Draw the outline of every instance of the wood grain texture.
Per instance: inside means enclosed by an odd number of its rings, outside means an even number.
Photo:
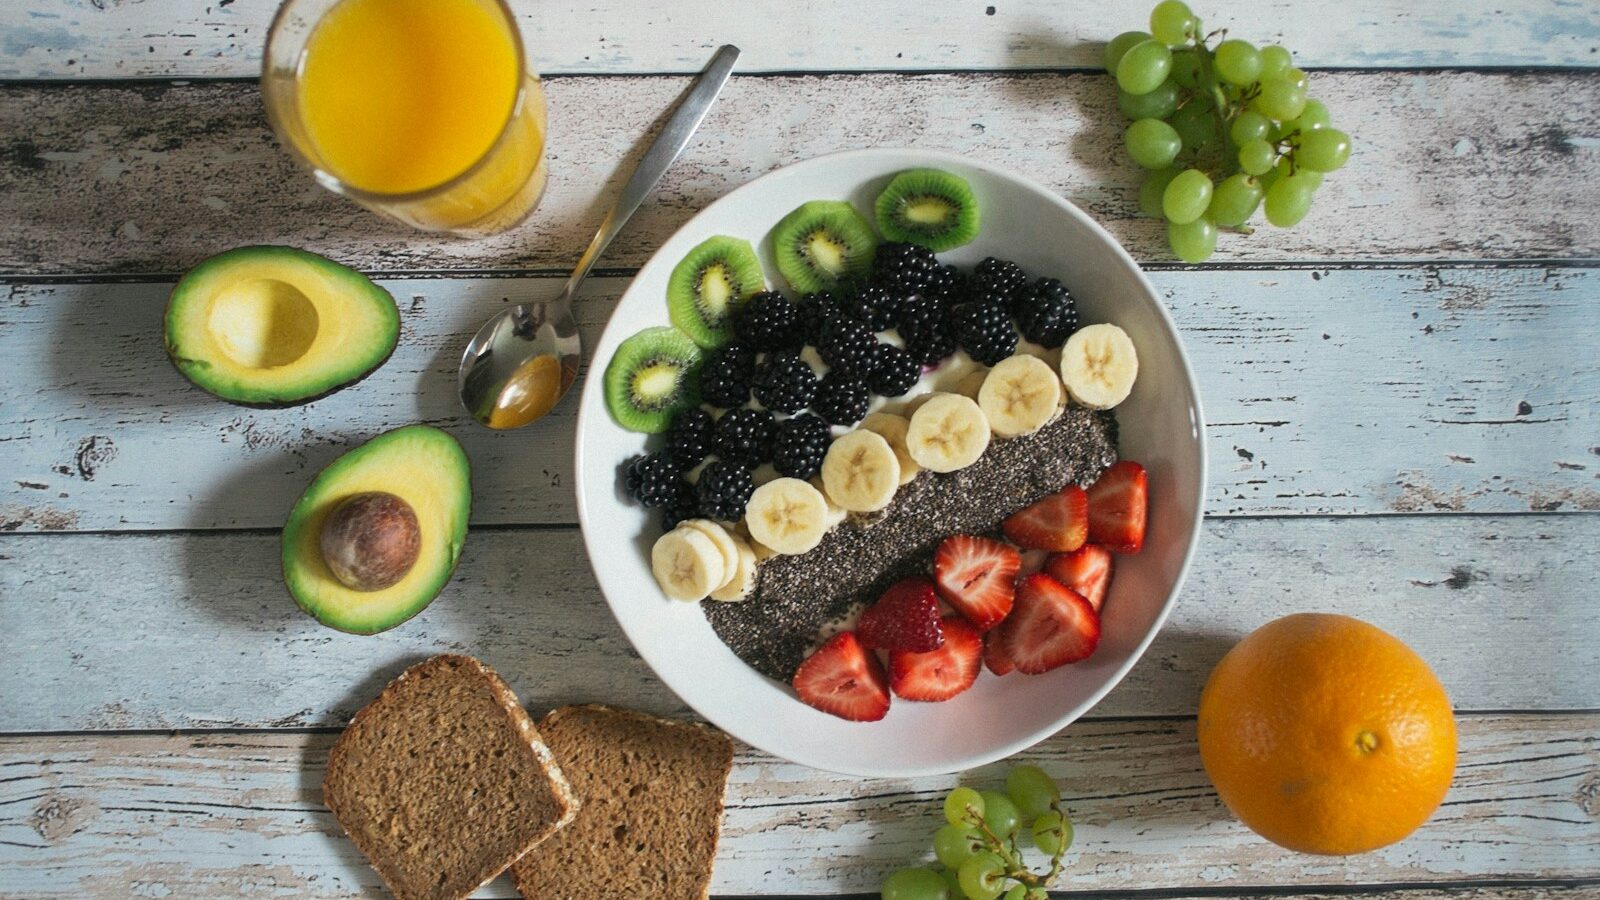
[[[1451,793],[1431,821],[1401,844],[1352,858],[1317,858],[1289,853],[1260,840],[1230,818],[1202,773],[1190,720],[1080,722],[1016,759],[1036,763],[1061,780],[1077,834],[1064,886],[1079,891],[1221,887],[1243,894],[1260,885],[1356,885],[1411,880],[1440,883],[1480,878],[1588,878],[1600,875],[1600,715],[1467,716],[1460,719],[1461,761]],[[11,737],[0,739],[0,866],[7,874],[0,897],[278,896],[335,897],[381,895],[375,877],[320,804],[320,782],[333,736],[322,732],[176,735]],[[957,781],[953,776],[900,780],[858,779],[831,775],[744,750],[736,759],[712,889],[719,893],[813,893],[873,890],[886,870],[926,858],[940,795]],[[997,784],[1005,769],[991,765],[961,777],[968,784]],[[480,896],[514,896],[502,878]]]
[[[471,653],[497,669],[523,697],[542,705],[609,701],[669,715],[685,709],[636,656],[599,593],[574,529],[475,530],[468,539],[460,568],[439,599],[410,622],[376,637],[334,633],[300,612],[282,588],[277,534],[229,533],[134,535],[11,536],[0,538],[0,623],[8,651],[0,655],[0,731],[339,726],[407,664],[440,652]],[[1334,610],[1365,619],[1407,641],[1435,668],[1459,709],[1590,709],[1600,697],[1600,648],[1592,623],[1600,516],[1444,517],[1210,520],[1174,615],[1139,664],[1094,712],[1097,716],[1190,715],[1209,670],[1238,638],[1271,619],[1297,611]]]
[[[771,4],[757,12],[730,16],[727,5],[705,0],[646,5],[626,0],[514,3],[531,59],[545,73],[696,72],[720,41],[740,45],[744,71],[1038,68],[1100,66],[1102,42],[1121,31],[1144,28],[1149,4],[1047,4],[881,0],[868,15],[846,0]],[[1311,66],[1428,66],[1593,65],[1600,40],[1600,14],[1582,2],[1464,0],[1446,5],[1377,0],[1322,5],[1313,12],[1286,0],[1236,0],[1225,7],[1199,8],[1209,27],[1227,27],[1257,43],[1280,41],[1295,51],[1299,64]],[[256,76],[274,4],[257,0],[164,0],[159,9],[120,0],[45,0],[0,6],[0,78]]]
[[[685,85],[680,77],[573,77],[549,80],[551,182],[542,207],[520,231],[476,241],[422,235],[383,221],[316,186],[308,174],[297,170],[269,133],[254,85],[238,83],[28,86],[0,91],[0,273],[177,272],[220,250],[247,243],[294,243],[369,270],[512,267],[566,270],[587,242],[616,189],[615,170]],[[1600,179],[1572,177],[1600,166],[1600,78],[1574,73],[1385,73],[1319,73],[1312,89],[1356,135],[1352,162],[1328,179],[1310,216],[1294,230],[1263,228],[1251,237],[1227,236],[1215,262],[1568,258],[1600,257]],[[732,188],[778,166],[839,150],[875,146],[907,146],[954,151],[1015,168],[1041,181],[1099,219],[1142,260],[1170,261],[1164,226],[1135,216],[1139,173],[1126,158],[1111,78],[1098,74],[1028,74],[735,77],[685,153],[607,253],[606,266],[635,267],[694,212]]]
[[[1600,274],[1585,268],[1430,268],[1426,269],[1157,272],[1152,275],[1183,330],[1206,404],[1211,453],[1211,515],[1600,510],[1600,362],[1591,350],[1600,340]],[[386,365],[363,383],[308,407],[273,411],[233,407],[190,387],[168,363],[159,336],[167,284],[0,285],[0,349],[13,365],[0,390],[0,530],[68,530],[277,527],[312,475],[346,447],[384,429],[419,420],[445,426],[463,440],[475,469],[474,522],[481,524],[573,523],[572,454],[575,397],[545,422],[523,431],[497,434],[463,422],[455,397],[455,361],[473,329],[509,298],[554,295],[559,279],[388,280],[405,318],[400,348]],[[592,347],[626,280],[609,278],[591,282],[578,309],[586,343]]]

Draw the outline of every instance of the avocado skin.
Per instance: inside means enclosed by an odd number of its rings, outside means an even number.
[[[286,589],[297,605],[323,625],[348,634],[372,635],[394,628],[420,613],[441,593],[457,569],[466,538],[472,495],[470,462],[456,438],[436,427],[418,424],[392,429],[346,451],[318,472],[289,513],[282,535],[281,561]],[[326,569],[320,555],[320,519],[347,493],[339,490],[344,483],[356,483],[362,490],[377,489],[396,494],[412,505],[424,534],[424,549],[412,572],[430,562],[419,585],[409,585],[411,573],[396,586],[368,594],[343,587]],[[398,474],[392,482],[375,482],[372,473],[358,471],[367,458],[382,459],[407,442],[431,444],[440,458],[428,460],[419,477],[459,478],[449,509],[435,509],[416,501],[415,482]],[[310,595],[319,591],[337,599],[375,597],[393,592],[395,609],[391,614],[370,616],[364,624],[356,624]],[[429,553],[430,534],[444,539],[443,557],[433,558]]]
[[[163,341],[169,363],[192,385],[211,395],[235,405],[259,409],[286,409],[311,403],[363,381],[386,363],[398,346],[399,328],[399,312],[392,295],[359,271],[312,252],[283,245],[249,245],[224,251],[207,258],[187,271],[173,287],[163,319]],[[344,279],[354,278],[361,287],[386,299],[394,324],[392,334],[382,355],[351,377],[311,394],[261,400],[230,394],[219,390],[183,367],[185,359],[173,340],[174,310],[185,298],[185,290],[196,277],[205,277],[208,269],[244,258],[280,256],[297,263],[333,268]]]

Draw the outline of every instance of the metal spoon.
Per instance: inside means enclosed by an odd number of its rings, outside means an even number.
[[[560,295],[552,300],[519,304],[490,318],[475,335],[463,353],[458,374],[458,390],[465,409],[478,422],[492,429],[514,429],[531,423],[548,413],[575,382],[582,349],[571,307],[576,291],[604,250],[679,155],[726,83],[740,50],[731,44],[720,48],[672,114],[623,187],[615,204],[578,262]]]

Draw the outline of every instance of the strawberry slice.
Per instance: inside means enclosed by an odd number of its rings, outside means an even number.
[[[917,652],[926,652],[938,649],[944,642],[937,596],[933,580],[917,575],[895,583],[871,606],[860,615],[856,627],[857,636],[864,647]]]
[[[907,700],[936,702],[950,699],[971,687],[978,675],[983,649],[983,641],[979,634],[959,616],[951,615],[943,619],[945,642],[941,648],[932,652],[916,653],[892,650],[889,656],[889,671],[890,685],[895,695]]]
[[[996,629],[987,633],[984,638],[984,647],[983,660],[986,667],[994,674],[1002,676],[1011,672],[1015,669],[1014,663],[1007,654],[1003,639],[1004,629]]]
[[[862,647],[854,632],[842,632],[833,637],[804,661],[794,675],[793,685],[801,700],[814,708],[850,721],[877,721],[883,719],[891,704],[886,674],[876,656]]]
[[[1027,674],[1039,674],[1089,657],[1097,646],[1101,633],[1099,617],[1086,598],[1045,574],[1035,573],[1018,580],[1015,610],[1002,627],[1003,651],[1020,671]]]
[[[1147,472],[1140,464],[1123,459],[1108,468],[1088,490],[1088,520],[1089,540],[1102,544],[1115,553],[1138,553],[1142,547],[1146,528],[1147,510]]]
[[[1089,535],[1088,516],[1088,501],[1085,491],[1077,485],[1069,485],[1059,492],[1049,495],[1005,519],[1002,528],[1007,538],[1022,548],[1065,552],[1070,552],[1081,547]]]
[[[1113,568],[1113,557],[1109,550],[1098,544],[1086,544],[1078,550],[1070,553],[1052,554],[1045,562],[1044,569],[1050,576],[1084,597],[1097,612],[1101,611],[1108,590]]]
[[[1004,619],[1013,606],[1014,582],[1021,565],[1020,553],[998,540],[956,534],[940,544],[934,560],[934,570],[939,594],[967,619],[978,631],[986,631]]]

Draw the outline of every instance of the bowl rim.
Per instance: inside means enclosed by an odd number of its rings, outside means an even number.
[[[1053,736],[1092,710],[1140,661],[1159,632],[1165,627],[1185,584],[1204,525],[1209,460],[1203,406],[1191,360],[1162,297],[1134,258],[1110,232],[1077,206],[1037,180],[1008,167],[954,153],[903,147],[877,147],[833,152],[782,165],[718,196],[663,240],[638,271],[655,261],[662,247],[682,233],[692,230],[724,204],[735,203],[742,194],[774,181],[797,177],[812,168],[853,162],[880,163],[886,168],[910,168],[943,164],[977,170],[1025,188],[1082,225],[1104,242],[1144,289],[1160,323],[1175,346],[1198,451],[1198,475],[1194,487],[1195,518],[1173,584],[1149,628],[1126,659],[1080,705],[1018,738],[967,757],[953,770],[948,763],[888,767],[871,765],[841,766],[833,762],[822,762],[751,737],[742,720],[722,721],[706,713],[658,670],[606,591],[591,538],[590,514],[583,486],[591,475],[585,468],[585,410],[603,380],[591,370],[586,375],[575,420],[574,455],[574,488],[580,531],[591,571],[613,618],[655,677],[698,715],[751,747],[800,765],[860,777],[920,777],[963,771],[1010,757]],[[598,344],[615,323],[615,314],[636,284],[637,272],[605,323]],[[751,669],[752,677],[767,677]]]

